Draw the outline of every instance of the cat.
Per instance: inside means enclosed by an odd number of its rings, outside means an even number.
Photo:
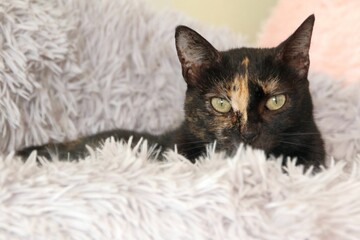
[[[241,143],[255,148],[264,150],[267,155],[283,156],[284,162],[287,157],[297,157],[297,164],[302,164],[307,168],[311,166],[318,170],[324,163],[324,144],[319,131],[314,121],[312,100],[309,90],[308,72],[310,63],[309,54],[312,32],[315,18],[312,14],[303,22],[291,36],[274,48],[237,48],[224,51],[218,51],[204,38],[197,32],[186,26],[177,26],[175,33],[175,40],[177,53],[182,69],[182,74],[187,86],[186,95],[184,105],[185,118],[181,126],[174,130],[158,136],[123,130],[118,130],[103,132],[95,135],[64,143],[51,143],[40,146],[30,147],[21,150],[16,153],[25,158],[35,149],[38,155],[50,158],[50,153],[55,152],[61,158],[75,159],[87,155],[86,145],[96,147],[107,138],[112,136],[117,140],[126,139],[133,135],[135,144],[142,136],[152,144],[156,144],[163,151],[176,145],[178,152],[193,162],[206,152],[206,146],[216,141],[216,150],[223,151],[229,155],[234,154]]]

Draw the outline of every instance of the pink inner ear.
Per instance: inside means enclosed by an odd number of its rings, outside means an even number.
[[[196,39],[196,37],[203,38],[199,35],[200,36],[193,36],[193,34],[190,35],[186,33],[185,33],[178,35],[177,42],[177,47],[180,59],[180,61],[184,61],[182,63],[188,65],[186,66],[191,66],[195,65],[199,66],[205,63],[210,61],[210,58],[212,49],[209,49],[210,44],[207,44],[206,40],[202,41],[201,40],[203,39]]]
[[[295,49],[290,47],[288,48],[285,46],[279,56],[279,59],[289,66],[294,69],[301,78],[307,77],[308,70],[309,68],[309,64],[310,64],[308,52],[304,51],[302,51],[304,50],[299,48]]]
[[[219,54],[215,48],[205,39],[195,31],[189,28],[185,27],[178,27],[175,34],[176,40],[176,45],[178,56],[182,66],[183,75],[187,83],[191,85],[195,85],[199,74],[204,69],[212,63],[219,60]]]
[[[314,17],[310,16],[303,22],[289,38],[279,45],[280,55],[281,60],[287,64],[291,67],[297,72],[300,77],[307,77],[307,74],[309,66],[309,51],[314,21]]]

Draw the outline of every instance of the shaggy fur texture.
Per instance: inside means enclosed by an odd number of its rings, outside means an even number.
[[[0,181],[1,190],[0,205],[0,239],[77,239],[235,239],[357,239],[360,235],[360,194],[358,190],[360,186],[360,158],[355,162],[349,170],[344,170],[344,162],[331,165],[329,169],[315,176],[304,175],[301,169],[290,163],[288,176],[282,172],[280,161],[267,161],[263,152],[240,148],[235,158],[225,158],[220,154],[212,154],[195,165],[173,152],[168,153],[168,161],[161,163],[152,161],[145,144],[132,151],[126,144],[116,143],[109,140],[104,147],[93,152],[91,156],[79,163],[57,162],[48,163],[41,167],[36,167],[35,154],[24,164],[10,156],[0,161],[1,176]]]
[[[160,163],[152,160],[157,157],[144,144],[133,150],[125,143],[106,142],[105,146],[94,151],[85,161],[44,163],[41,167],[36,164],[34,154],[25,164],[8,154],[11,150],[27,145],[44,143],[50,140],[61,141],[115,127],[159,133],[178,124],[183,117],[182,106],[185,88],[174,46],[174,27],[179,24],[189,25],[200,32],[219,49],[242,46],[243,41],[225,30],[206,28],[175,12],[153,12],[140,1],[56,0],[0,0],[0,84],[1,88],[0,109],[1,140],[0,183],[0,239],[241,239],[358,239],[360,235],[360,171],[359,167],[360,139],[360,121],[359,80],[345,86],[325,74],[313,73],[309,76],[315,108],[315,116],[325,141],[328,155],[336,160],[328,162],[328,168],[314,177],[303,173],[301,168],[289,164],[289,174],[283,174],[278,161],[267,161],[262,152],[241,147],[236,157],[226,158],[220,153],[212,153],[194,166],[173,151],[168,152],[167,161]]]

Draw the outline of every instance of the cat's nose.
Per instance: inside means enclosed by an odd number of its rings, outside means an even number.
[[[251,130],[247,130],[241,133],[241,137],[246,143],[250,143],[254,141],[258,135],[256,131]]]

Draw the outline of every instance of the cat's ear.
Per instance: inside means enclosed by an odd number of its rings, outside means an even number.
[[[182,71],[184,78],[188,85],[195,86],[197,82],[202,71],[206,70],[210,65],[220,60],[220,54],[208,41],[195,31],[185,26],[178,26],[176,29],[175,38],[176,46],[178,57],[182,66]]]
[[[294,69],[301,78],[306,78],[307,76],[310,62],[309,57],[309,51],[311,39],[315,17],[314,15],[310,15],[298,28],[291,36],[277,47],[278,51],[277,58],[284,62],[286,64]]]

